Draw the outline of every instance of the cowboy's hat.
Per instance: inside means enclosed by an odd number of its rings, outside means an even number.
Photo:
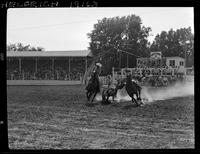
[[[102,67],[102,64],[100,63],[96,63],[97,66]]]

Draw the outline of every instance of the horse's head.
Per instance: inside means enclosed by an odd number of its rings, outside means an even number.
[[[128,83],[132,82],[132,78],[131,74],[128,74],[126,77],[126,84],[128,81]]]

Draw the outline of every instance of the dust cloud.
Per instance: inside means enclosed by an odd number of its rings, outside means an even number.
[[[163,100],[170,99],[176,97],[182,97],[187,96],[194,95],[194,82],[187,82],[183,83],[177,82],[175,85],[166,87],[155,87],[157,88],[149,87],[142,87],[141,96],[142,99],[145,104],[146,104],[159,100]],[[117,95],[115,99],[115,101],[119,102],[130,101],[131,101],[131,99],[128,95],[124,87],[123,89],[119,90],[118,91]],[[97,95],[95,99],[98,101],[100,101],[102,100],[102,96],[100,94],[98,95]],[[111,96],[109,100],[112,100]]]
[[[145,99],[149,102],[151,102],[159,100],[163,100],[170,99],[176,97],[182,97],[187,96],[194,95],[194,82],[189,82],[183,83],[177,82],[175,85],[167,87],[157,88],[151,88],[143,87],[141,94],[141,97]]]

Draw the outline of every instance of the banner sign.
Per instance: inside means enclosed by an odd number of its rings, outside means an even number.
[[[150,54],[150,58],[153,59],[161,59],[162,57],[162,53],[160,52],[151,52]]]

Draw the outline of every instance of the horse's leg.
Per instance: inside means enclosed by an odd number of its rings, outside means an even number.
[[[139,91],[139,98],[142,106],[143,104],[144,106],[144,102],[141,98],[141,88]]]
[[[102,93],[102,101],[105,101],[106,97],[105,96],[104,90]]]
[[[141,100],[141,91],[142,90],[138,89],[137,96],[137,100]]]
[[[107,91],[106,94],[106,101],[108,102],[110,96],[109,95],[109,91]]]
[[[106,92],[103,94],[103,101],[106,102],[108,101],[109,97]]]
[[[89,92],[87,90],[86,94],[88,102],[89,100]]]
[[[90,92],[87,91],[86,96],[87,94],[87,99],[89,102],[89,98]]]
[[[141,90],[143,89],[139,88],[138,92],[139,90],[139,96],[141,100]]]
[[[108,102],[109,98],[108,94],[107,97],[106,101]]]
[[[132,98],[132,102],[137,104],[137,102],[135,98],[133,97],[135,96],[130,97]]]
[[[136,94],[137,99],[137,103],[138,107],[140,104],[138,102],[139,100],[141,104],[141,100],[139,90]]]
[[[103,101],[106,102],[107,100],[107,92],[105,90],[103,93]]]
[[[91,102],[92,103],[97,93],[98,92],[95,92]]]
[[[88,101],[92,100],[91,99],[91,97],[93,93],[91,91],[88,96]]]

